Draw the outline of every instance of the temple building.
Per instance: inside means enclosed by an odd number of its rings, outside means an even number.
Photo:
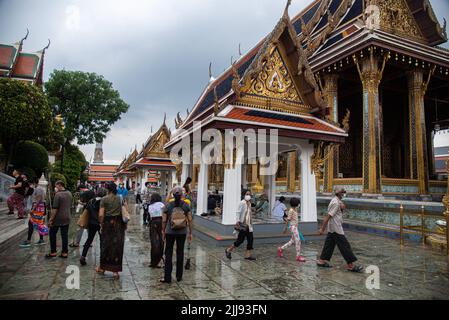
[[[32,53],[22,51],[24,41],[27,39],[29,33],[27,29],[27,35],[19,41],[13,44],[0,44],[0,77],[9,78],[23,81],[35,85],[41,86],[43,82],[44,59],[46,51],[50,44],[50,40],[46,47],[39,51]]]
[[[449,51],[438,46],[447,41],[446,24],[440,26],[429,0],[316,0],[292,19],[288,16],[289,1],[284,15],[271,33],[221,75],[211,81],[185,120],[178,114],[175,131],[170,142],[164,146],[170,151],[184,138],[199,130],[264,128],[279,130],[279,167],[275,175],[269,176],[260,173],[260,163],[248,164],[244,154],[245,165],[208,165],[193,161],[183,163],[182,177],[192,176],[194,189],[198,190],[198,214],[203,213],[208,191],[215,188],[224,192],[222,225],[231,227],[235,220],[235,207],[240,197],[240,186],[251,188],[256,193],[267,193],[272,204],[276,193],[301,194],[302,219],[315,225],[317,220],[316,196],[330,196],[334,186],[344,186],[353,198],[385,199],[440,201],[447,189],[447,182],[438,180],[434,164],[433,138],[436,132],[447,128],[449,116]],[[389,223],[397,218],[385,213]],[[195,129],[194,121],[202,121]]]
[[[145,184],[149,182],[156,185],[160,189],[159,192],[163,195],[167,195],[174,183],[178,184],[178,177],[176,173],[176,168],[170,159],[169,154],[164,150],[163,146],[170,140],[171,134],[170,129],[168,128],[164,119],[163,124],[153,135],[152,131],[139,153],[136,147],[133,152],[127,157],[123,161],[116,171],[116,176],[118,180],[123,182],[131,189],[135,189],[139,183],[142,189],[145,188]]]
[[[118,166],[115,162],[111,161],[107,161],[103,160],[103,148],[102,143],[97,143],[94,154],[94,158],[93,162],[89,164],[88,173],[88,182],[102,183],[115,181],[114,176]]]

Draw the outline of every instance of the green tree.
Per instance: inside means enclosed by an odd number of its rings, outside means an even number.
[[[52,114],[46,97],[40,88],[36,86],[29,85],[21,81],[13,80],[0,77],[0,141],[8,157],[7,165],[11,160],[16,143],[22,140],[35,140],[48,135],[51,121],[52,121]]]
[[[45,84],[45,88],[51,108],[55,114],[60,114],[64,122],[64,136],[68,144],[77,138],[77,143],[81,145],[88,144],[103,140],[113,124],[121,118],[121,114],[127,112],[129,107],[120,97],[118,91],[114,90],[111,82],[94,73],[88,73],[77,71],[55,70],[50,76],[49,81]]]
[[[19,168],[28,167],[32,169],[35,173],[39,179],[44,171],[44,170],[48,168],[48,155],[47,150],[43,146],[38,143],[31,141],[22,141],[17,143],[15,149],[12,159],[12,163],[15,167]]]
[[[66,185],[69,190],[74,191],[76,188],[77,181],[81,179],[82,174],[86,168],[87,163],[83,153],[79,150],[78,146],[68,145],[67,144],[65,156],[62,160],[62,157],[55,162],[53,166],[53,174],[57,173],[62,174],[61,169],[61,160],[63,161],[62,163],[63,173],[66,179]]]

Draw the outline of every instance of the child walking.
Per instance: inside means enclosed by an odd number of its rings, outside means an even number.
[[[298,198],[292,198],[290,201],[291,208],[288,212],[286,220],[286,230],[289,223],[290,225],[290,230],[292,235],[290,241],[283,246],[278,248],[278,256],[283,258],[283,251],[295,244],[296,252],[296,261],[300,262],[304,262],[306,261],[304,257],[300,255],[301,245],[301,240],[298,228],[298,221],[299,223],[298,215],[298,211],[297,211],[300,201]]]

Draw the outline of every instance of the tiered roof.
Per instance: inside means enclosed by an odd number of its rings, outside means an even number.
[[[30,53],[22,52],[23,41],[28,37],[28,31],[26,36],[18,42],[10,45],[6,44],[0,44],[0,77],[3,77],[15,79],[31,83],[37,85],[42,85],[43,81],[43,69],[45,52],[48,48],[50,44],[50,41],[47,46],[38,52]]]

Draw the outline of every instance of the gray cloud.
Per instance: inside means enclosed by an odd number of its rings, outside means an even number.
[[[232,56],[238,57],[238,43],[242,44],[242,51],[248,51],[271,30],[281,15],[286,1],[260,0],[183,0],[114,1],[100,0],[92,1],[84,0],[60,1],[0,0],[0,43],[12,43],[18,41],[29,27],[30,35],[23,46],[25,51],[37,51],[45,46],[48,38],[52,39],[52,44],[46,55],[45,68],[45,80],[53,69],[63,69],[96,72],[112,82],[125,101],[131,105],[129,112],[113,126],[104,143],[105,158],[120,160],[135,144],[139,148],[149,135],[151,125],[156,130],[161,123],[166,111],[170,127],[176,112],[181,111],[184,115],[187,108],[191,109],[208,81],[208,65],[211,60],[215,77],[228,67]],[[449,13],[449,4],[445,1],[431,0],[440,21]],[[294,16],[311,2],[311,0],[294,0],[289,15]],[[81,147],[88,159],[93,155],[94,145]]]

